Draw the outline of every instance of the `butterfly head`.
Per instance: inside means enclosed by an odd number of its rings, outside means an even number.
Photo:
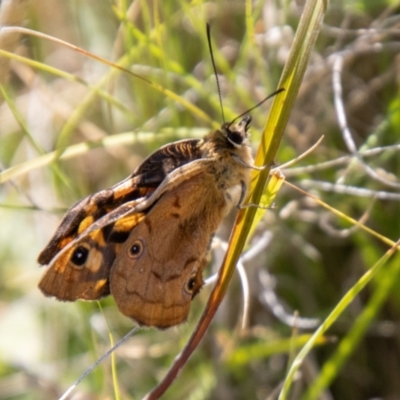
[[[223,124],[222,131],[229,143],[236,148],[240,148],[249,136],[248,133],[251,121],[251,115],[246,115],[236,124],[234,119],[232,122]]]

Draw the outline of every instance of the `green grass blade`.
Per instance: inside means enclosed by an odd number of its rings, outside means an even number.
[[[289,391],[295,375],[304,359],[312,349],[316,342],[338,318],[360,292],[376,275],[387,262],[392,255],[397,251],[397,246],[400,244],[398,243],[388,250],[384,255],[370,270],[366,272],[352,288],[345,295],[311,338],[298,355],[293,362],[290,368],[281,393],[279,400],[284,400],[288,398]],[[366,315],[371,311],[371,307],[362,321],[357,323],[352,331],[353,339],[360,333],[360,329],[365,322]],[[377,301],[381,301],[379,297]],[[396,271],[399,267],[398,265]]]

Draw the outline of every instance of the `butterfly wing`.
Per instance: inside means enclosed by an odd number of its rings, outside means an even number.
[[[85,198],[74,205],[67,213],[49,243],[39,255],[38,260],[40,264],[50,264],[39,284],[39,288],[48,296],[55,296],[58,300],[71,301],[78,299],[94,300],[109,294],[109,277],[110,269],[121,246],[133,228],[144,217],[146,210],[136,213],[134,208],[145,199],[151,196],[155,189],[171,171],[199,157],[198,140],[185,140],[164,146],[147,158],[130,177],[108,189],[103,190]],[[125,214],[128,209],[130,214],[119,218],[120,212]]]
[[[50,264],[39,283],[39,287],[46,296],[53,296],[60,300],[67,301],[74,301],[78,299],[93,300],[98,299],[109,294],[109,276],[111,267],[122,244],[127,238],[130,232],[144,217],[146,213],[142,212],[130,215],[112,224],[100,229],[95,230],[73,242],[59,253]]]
[[[129,177],[110,188],[100,191],[81,200],[68,210],[52,238],[37,258],[40,265],[46,265],[68,244],[72,242],[77,236],[83,232],[94,222],[126,203],[142,198],[148,198],[171,171],[202,156],[199,145],[200,141],[195,139],[190,139],[173,143],[162,147],[147,158],[143,162]]]
[[[166,192],[161,196],[146,215],[131,232],[128,238],[122,246],[111,269],[110,288],[119,309],[123,314],[134,319],[141,325],[165,328],[181,323],[187,319],[191,301],[203,284],[202,272],[207,262],[207,255],[211,239],[225,213],[226,203],[225,197],[215,184],[215,176],[198,170],[190,179],[184,180],[174,189]]]

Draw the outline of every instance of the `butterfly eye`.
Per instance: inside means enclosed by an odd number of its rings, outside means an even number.
[[[236,119],[230,123],[226,125],[227,138],[230,143],[236,147],[240,147],[244,141],[248,137],[247,133],[251,122],[251,116],[247,115],[237,124],[232,124]]]
[[[129,250],[129,254],[131,258],[137,258],[142,254],[144,246],[141,240],[137,240],[130,246]]]
[[[88,249],[82,246],[79,246],[73,253],[71,258],[71,262],[76,266],[79,267],[83,266],[86,262],[88,257],[89,251]]]

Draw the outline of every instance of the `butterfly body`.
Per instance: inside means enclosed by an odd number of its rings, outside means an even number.
[[[202,272],[206,264],[211,239],[222,220],[232,207],[240,206],[247,192],[253,160],[247,142],[247,132],[251,117],[245,117],[237,124],[224,124],[222,128],[207,135],[201,140],[190,139],[166,145],[148,157],[130,177],[111,188],[88,197],[79,202],[68,211],[52,239],[39,256],[39,263],[49,265],[38,287],[47,295],[66,301],[73,301],[79,298],[90,300],[112,293],[121,312],[142,325],[166,328],[185,321],[189,312],[190,302],[203,285]]]

